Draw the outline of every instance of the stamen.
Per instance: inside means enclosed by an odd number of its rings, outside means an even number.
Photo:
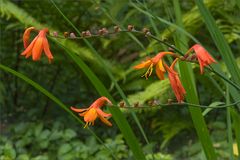
[[[140,77],[146,77],[144,78],[148,79],[148,77],[150,77],[152,73],[153,69],[153,63],[152,63],[147,70],[145,74]]]
[[[90,122],[86,122],[85,126],[84,127],[84,128],[88,127],[88,123]]]

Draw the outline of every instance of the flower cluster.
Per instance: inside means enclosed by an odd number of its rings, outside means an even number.
[[[176,54],[172,52],[161,52],[154,56],[154,57],[149,59],[149,58],[141,63],[133,67],[133,68],[137,70],[140,69],[147,68],[147,70],[143,76],[141,77],[145,77],[147,80],[150,75],[151,75],[153,70],[153,66],[156,66],[156,74],[160,80],[164,80],[164,75],[167,70],[168,74],[168,77],[172,88],[176,98],[179,103],[180,103],[184,100],[184,96],[186,92],[180,80],[179,75],[174,69],[176,62],[181,58]],[[200,66],[200,71],[203,75],[204,67],[216,62],[211,56],[201,45],[197,44],[196,44],[190,48],[187,52],[184,57],[188,57],[191,52],[194,51],[195,53],[192,57],[196,57],[198,61]],[[170,67],[163,61],[163,57],[166,55],[170,55],[174,57],[175,57],[175,59],[171,65]]]
[[[176,64],[180,60],[184,61],[189,61],[190,56],[190,61],[197,58],[198,62],[200,66],[200,71],[202,75],[204,71],[204,67],[216,62],[206,50],[199,44],[196,44],[190,48],[182,58],[174,52],[160,52],[155,56],[146,60],[139,64],[133,67],[135,70],[146,68],[147,70],[143,76],[148,79],[151,75],[155,66],[156,74],[160,80],[164,80],[164,75],[167,71],[170,83],[177,100],[179,103],[183,102],[186,92],[180,80],[178,72],[174,69]],[[40,60],[43,50],[50,63],[53,59],[53,56],[49,48],[49,44],[47,38],[49,32],[47,28],[41,30],[37,30],[33,27],[28,27],[25,31],[23,35],[23,43],[25,50],[20,54],[27,58],[31,56],[34,62]],[[80,116],[84,117],[86,124],[84,128],[90,125],[94,125],[95,120],[98,118],[104,123],[109,126],[112,126],[111,122],[109,122],[107,118],[111,118],[112,114],[103,112],[100,108],[104,106],[105,104],[112,105],[111,101],[105,97],[101,97],[92,103],[90,107],[82,109],[79,109],[75,107],[71,107],[72,111],[79,113]],[[169,66],[165,63],[163,58],[167,55],[169,55],[175,58],[171,65]],[[111,33],[105,28],[103,28],[98,31],[98,35],[102,36]],[[64,32],[64,37],[68,39],[68,37],[73,39],[76,38],[75,34],[73,33]],[[37,31],[38,35],[34,38],[30,44],[29,43],[30,35],[32,31]],[[92,36],[91,32],[87,30],[82,32],[82,37],[90,37]],[[115,25],[113,34],[121,31],[121,29]],[[145,29],[141,32],[146,35],[145,36],[150,34],[149,29]],[[128,29],[129,32],[134,30],[134,26],[130,25],[129,24]],[[53,32],[53,37],[58,37],[58,32]],[[193,55],[189,56],[190,52],[195,52]],[[138,107],[138,103],[133,106]]]

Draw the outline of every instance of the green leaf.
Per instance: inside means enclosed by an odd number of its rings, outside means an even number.
[[[16,160],[29,160],[30,159],[28,155],[26,154],[22,154],[18,156]]]
[[[15,159],[16,157],[16,152],[11,143],[6,143],[4,147],[4,153],[3,153],[6,158],[9,159],[7,158],[11,159]]]
[[[63,134],[63,138],[68,141],[69,140],[70,140],[75,137],[77,136],[77,134],[74,130],[70,129],[66,129]]]
[[[66,143],[64,144],[62,144],[58,150],[58,154],[57,152],[58,157],[60,157],[65,154],[71,151],[72,150],[72,146],[70,144]]]
[[[192,118],[193,123],[197,133],[199,139],[202,145],[204,152],[208,160],[213,160],[217,159],[217,157],[211,141],[209,133],[203,116],[200,108],[193,107],[189,106],[189,110]],[[198,96],[197,93],[193,71],[192,67],[191,69],[191,64],[187,64],[186,62],[181,62],[179,65],[180,74],[181,76],[181,80],[186,91],[187,92],[186,96],[187,102],[195,104],[199,104]],[[187,41],[187,37],[183,34],[184,32],[180,31],[176,36],[177,39],[175,40],[176,46],[178,46],[181,50],[185,52],[189,48],[185,47],[188,46]],[[178,0],[173,0],[174,7],[177,24],[182,27],[183,27],[181,12],[180,6]]]
[[[138,92],[134,94],[128,96],[128,99],[131,105],[132,105],[137,102],[140,104],[142,104],[148,100],[149,100],[157,96],[161,103],[166,102],[170,95],[166,94],[169,90],[170,89],[169,80],[165,79],[167,80],[165,80],[154,82],[147,87],[146,88],[144,91],[140,92]]]

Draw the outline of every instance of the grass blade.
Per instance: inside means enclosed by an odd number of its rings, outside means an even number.
[[[200,108],[193,107],[189,106],[189,109],[193,122],[195,128],[198,136],[203,148],[205,154],[207,158],[207,159],[212,160],[217,159],[217,157],[212,144],[209,133],[208,132],[207,127],[205,122]],[[187,94],[186,98],[188,103],[199,104],[199,102],[195,84],[194,76],[193,71],[190,64],[184,62],[179,64],[179,66],[181,77],[182,82],[186,90]],[[187,48],[184,46],[187,46],[187,39],[185,35],[181,33],[179,33],[175,36],[177,37],[176,42],[176,46],[182,50],[187,52]],[[178,0],[173,0],[174,7],[177,25],[183,27],[183,26],[180,7],[179,2]],[[178,39],[180,40],[181,38],[182,43],[179,42]]]
[[[233,143],[232,130],[231,115],[230,113],[233,108],[229,107],[225,110],[227,110],[227,130],[228,140],[229,150],[230,160],[234,160],[233,149]],[[229,88],[228,84],[226,84],[226,104],[230,104],[230,99]]]

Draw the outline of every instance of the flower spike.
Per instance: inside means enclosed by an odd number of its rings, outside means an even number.
[[[84,127],[85,128],[90,125],[94,125],[94,121],[98,118],[104,123],[109,126],[112,126],[111,122],[110,122],[105,118],[111,117],[112,115],[108,113],[103,112],[100,108],[107,103],[110,105],[112,105],[111,101],[107,98],[105,97],[101,97],[94,101],[89,108],[80,109],[74,108],[76,107],[71,107],[71,110],[75,112],[78,112],[80,116],[84,117],[84,122],[85,120],[86,124]]]

